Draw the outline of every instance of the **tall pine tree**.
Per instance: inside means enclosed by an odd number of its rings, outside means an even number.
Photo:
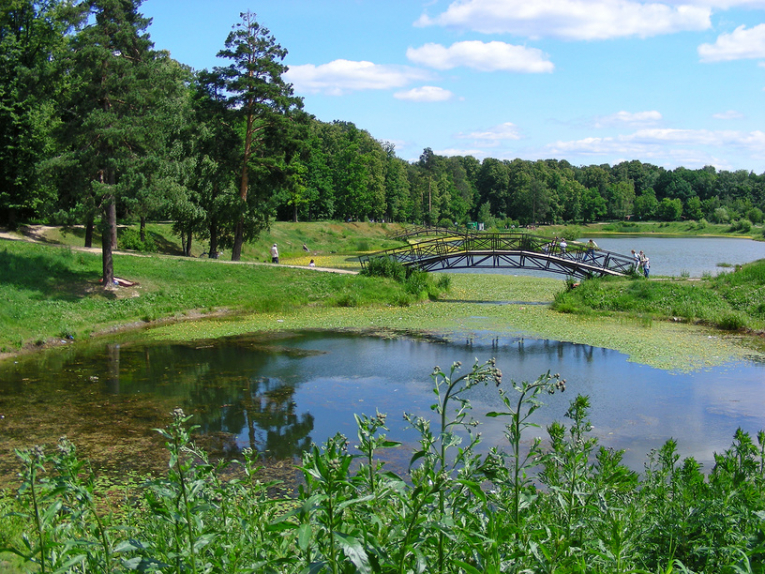
[[[228,66],[215,68],[215,73],[228,96],[227,108],[241,123],[241,140],[237,211],[231,260],[240,260],[244,239],[255,237],[269,225],[271,207],[269,194],[272,188],[274,172],[281,170],[285,163],[279,137],[285,135],[284,122],[290,122],[289,116],[302,107],[302,100],[293,95],[292,87],[281,77],[288,70],[282,63],[287,53],[269,32],[256,21],[256,15],[248,11],[241,14],[241,22],[234,26],[218,56],[231,62]]]
[[[66,131],[70,147],[69,159],[77,165],[81,176],[90,182],[89,190],[101,214],[102,253],[104,286],[110,285],[114,278],[112,251],[116,246],[116,213],[120,195],[131,187],[120,179],[145,153],[151,142],[153,125],[150,110],[160,94],[154,85],[164,85],[154,77],[160,68],[156,64],[153,46],[146,31],[150,21],[139,13],[140,0],[90,0],[90,21],[74,38],[69,62],[71,74],[77,84],[65,115]]]

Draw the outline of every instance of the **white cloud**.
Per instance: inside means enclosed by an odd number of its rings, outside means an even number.
[[[448,48],[434,43],[429,43],[419,48],[409,48],[406,54],[408,59],[416,63],[441,70],[446,70],[461,66],[467,67],[487,72],[496,71],[535,73],[553,72],[554,66],[545,56],[541,50],[494,41],[486,43],[479,41],[463,41],[454,44]]]
[[[709,62],[728,61],[742,59],[765,58],[765,24],[761,24],[749,29],[742,25],[735,29],[732,33],[720,35],[714,44],[703,44],[698,47],[698,52],[702,62]]]
[[[434,102],[447,101],[453,97],[453,93],[448,90],[434,86],[423,86],[418,88],[414,88],[410,90],[398,92],[394,94],[395,99],[418,102]]]
[[[444,149],[434,150],[435,155],[450,157],[459,156],[472,156],[478,159],[482,159],[488,156],[486,150],[476,149],[469,149],[449,148]]]
[[[713,119],[726,120],[743,119],[744,115],[738,111],[732,110],[727,110],[729,111],[713,114]]]
[[[323,93],[330,95],[341,95],[350,91],[369,90],[383,90],[403,87],[414,81],[421,81],[429,79],[430,75],[423,71],[403,66],[381,65],[366,61],[352,61],[340,59],[317,66],[311,64],[291,66],[285,76],[288,81],[294,85],[296,92]]]
[[[478,131],[465,134],[461,133],[453,137],[460,139],[470,139],[475,141],[476,145],[487,146],[494,146],[505,140],[520,140],[523,136],[516,125],[510,122],[506,122],[484,131]]]
[[[701,153],[697,150],[702,147],[716,148],[720,149],[732,147],[748,151],[754,154],[761,154],[765,152],[765,132],[760,131],[746,132],[727,130],[712,131],[706,130],[655,129],[643,129],[630,134],[615,137],[597,138],[592,137],[568,142],[560,141],[545,146],[551,153],[561,155],[578,155],[585,156],[618,155],[626,157],[659,157],[684,153]],[[696,151],[688,152],[688,147]]]
[[[416,26],[439,25],[489,34],[508,33],[534,38],[551,37],[579,40],[593,40],[633,36],[646,37],[683,31],[708,29],[711,25],[709,6],[693,5],[689,2],[676,6],[665,3],[624,0],[550,0],[540,1],[518,0],[454,0],[445,11],[432,18],[424,14],[415,22]]]
[[[595,123],[595,127],[599,128],[608,127],[621,127],[628,126],[651,125],[658,123],[662,120],[662,116],[660,112],[653,110],[649,111],[637,112],[634,113],[625,111],[621,111],[610,115],[596,118]]]

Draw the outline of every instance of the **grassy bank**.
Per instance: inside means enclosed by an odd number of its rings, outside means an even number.
[[[386,249],[403,245],[392,238],[403,230],[400,224],[320,222],[276,222],[256,240],[243,245],[241,260],[245,262],[269,262],[272,243],[278,243],[281,262],[290,264],[307,265],[314,258],[316,265],[352,269],[359,269],[358,257],[359,253]],[[78,248],[83,246],[85,233],[83,227],[62,227],[22,226],[16,234],[20,238],[26,237],[49,244]],[[135,249],[139,251],[177,256],[183,255],[181,240],[172,230],[172,225],[164,223],[148,223],[146,229],[148,250]],[[118,248],[132,250],[139,237],[137,225],[121,225],[118,230]],[[207,257],[209,242],[196,240],[192,243],[191,256],[196,258]],[[230,260],[230,250],[220,249],[219,260]],[[96,231],[92,244],[100,249],[100,237]]]
[[[556,311],[586,315],[612,316],[617,313],[642,320],[669,320],[703,324],[730,331],[746,330],[765,331],[765,259],[741,267],[732,272],[701,280],[647,281],[641,278],[628,279],[620,278],[592,279],[557,295],[553,307]]]
[[[419,299],[421,295],[408,292],[403,285],[391,280],[261,264],[233,264],[215,260],[119,255],[115,257],[116,275],[138,283],[134,286],[105,290],[99,283],[101,260],[98,254],[18,241],[5,241],[0,244],[0,352],[13,352],[32,344],[42,345],[52,338],[67,340],[84,338],[94,333],[127,324],[139,324],[166,318],[179,318],[223,311],[262,313],[313,307],[351,307],[385,305],[407,305]]]
[[[671,222],[654,222],[616,221],[618,222],[596,223],[581,225],[555,225],[538,227],[534,232],[554,236],[571,238],[621,236],[630,235],[666,237],[730,237],[759,240],[765,240],[764,229],[762,225],[749,227],[732,224],[717,224],[693,221]]]

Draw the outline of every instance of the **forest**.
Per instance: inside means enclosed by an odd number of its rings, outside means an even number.
[[[765,173],[719,170],[714,167],[669,169],[636,160],[610,165],[575,166],[563,159],[531,160],[441,156],[426,147],[416,162],[398,158],[395,147],[347,121],[323,122],[312,116],[284,79],[286,51],[250,11],[242,14],[218,52],[220,67],[195,71],[154,46],[149,33],[151,22],[139,12],[141,0],[9,0],[0,7],[0,225],[13,228],[23,222],[85,226],[85,245],[92,245],[94,230],[103,238],[104,281],[112,278],[111,252],[117,245],[117,222],[138,222],[142,236],[146,220],[172,221],[188,255],[194,239],[209,242],[212,257],[225,246],[237,261],[243,243],[256,237],[274,221],[365,220],[436,224],[482,221],[487,227],[622,219],[729,223],[741,230],[762,222],[765,208]]]

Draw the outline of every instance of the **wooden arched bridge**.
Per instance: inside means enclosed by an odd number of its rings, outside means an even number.
[[[442,237],[359,257],[363,269],[372,259],[386,257],[399,261],[405,265],[427,271],[473,268],[497,268],[540,270],[581,278],[606,275],[619,276],[630,274],[634,269],[634,259],[630,256],[597,249],[589,253],[585,243],[569,242],[564,248],[558,240],[526,233],[475,233],[458,236]]]

